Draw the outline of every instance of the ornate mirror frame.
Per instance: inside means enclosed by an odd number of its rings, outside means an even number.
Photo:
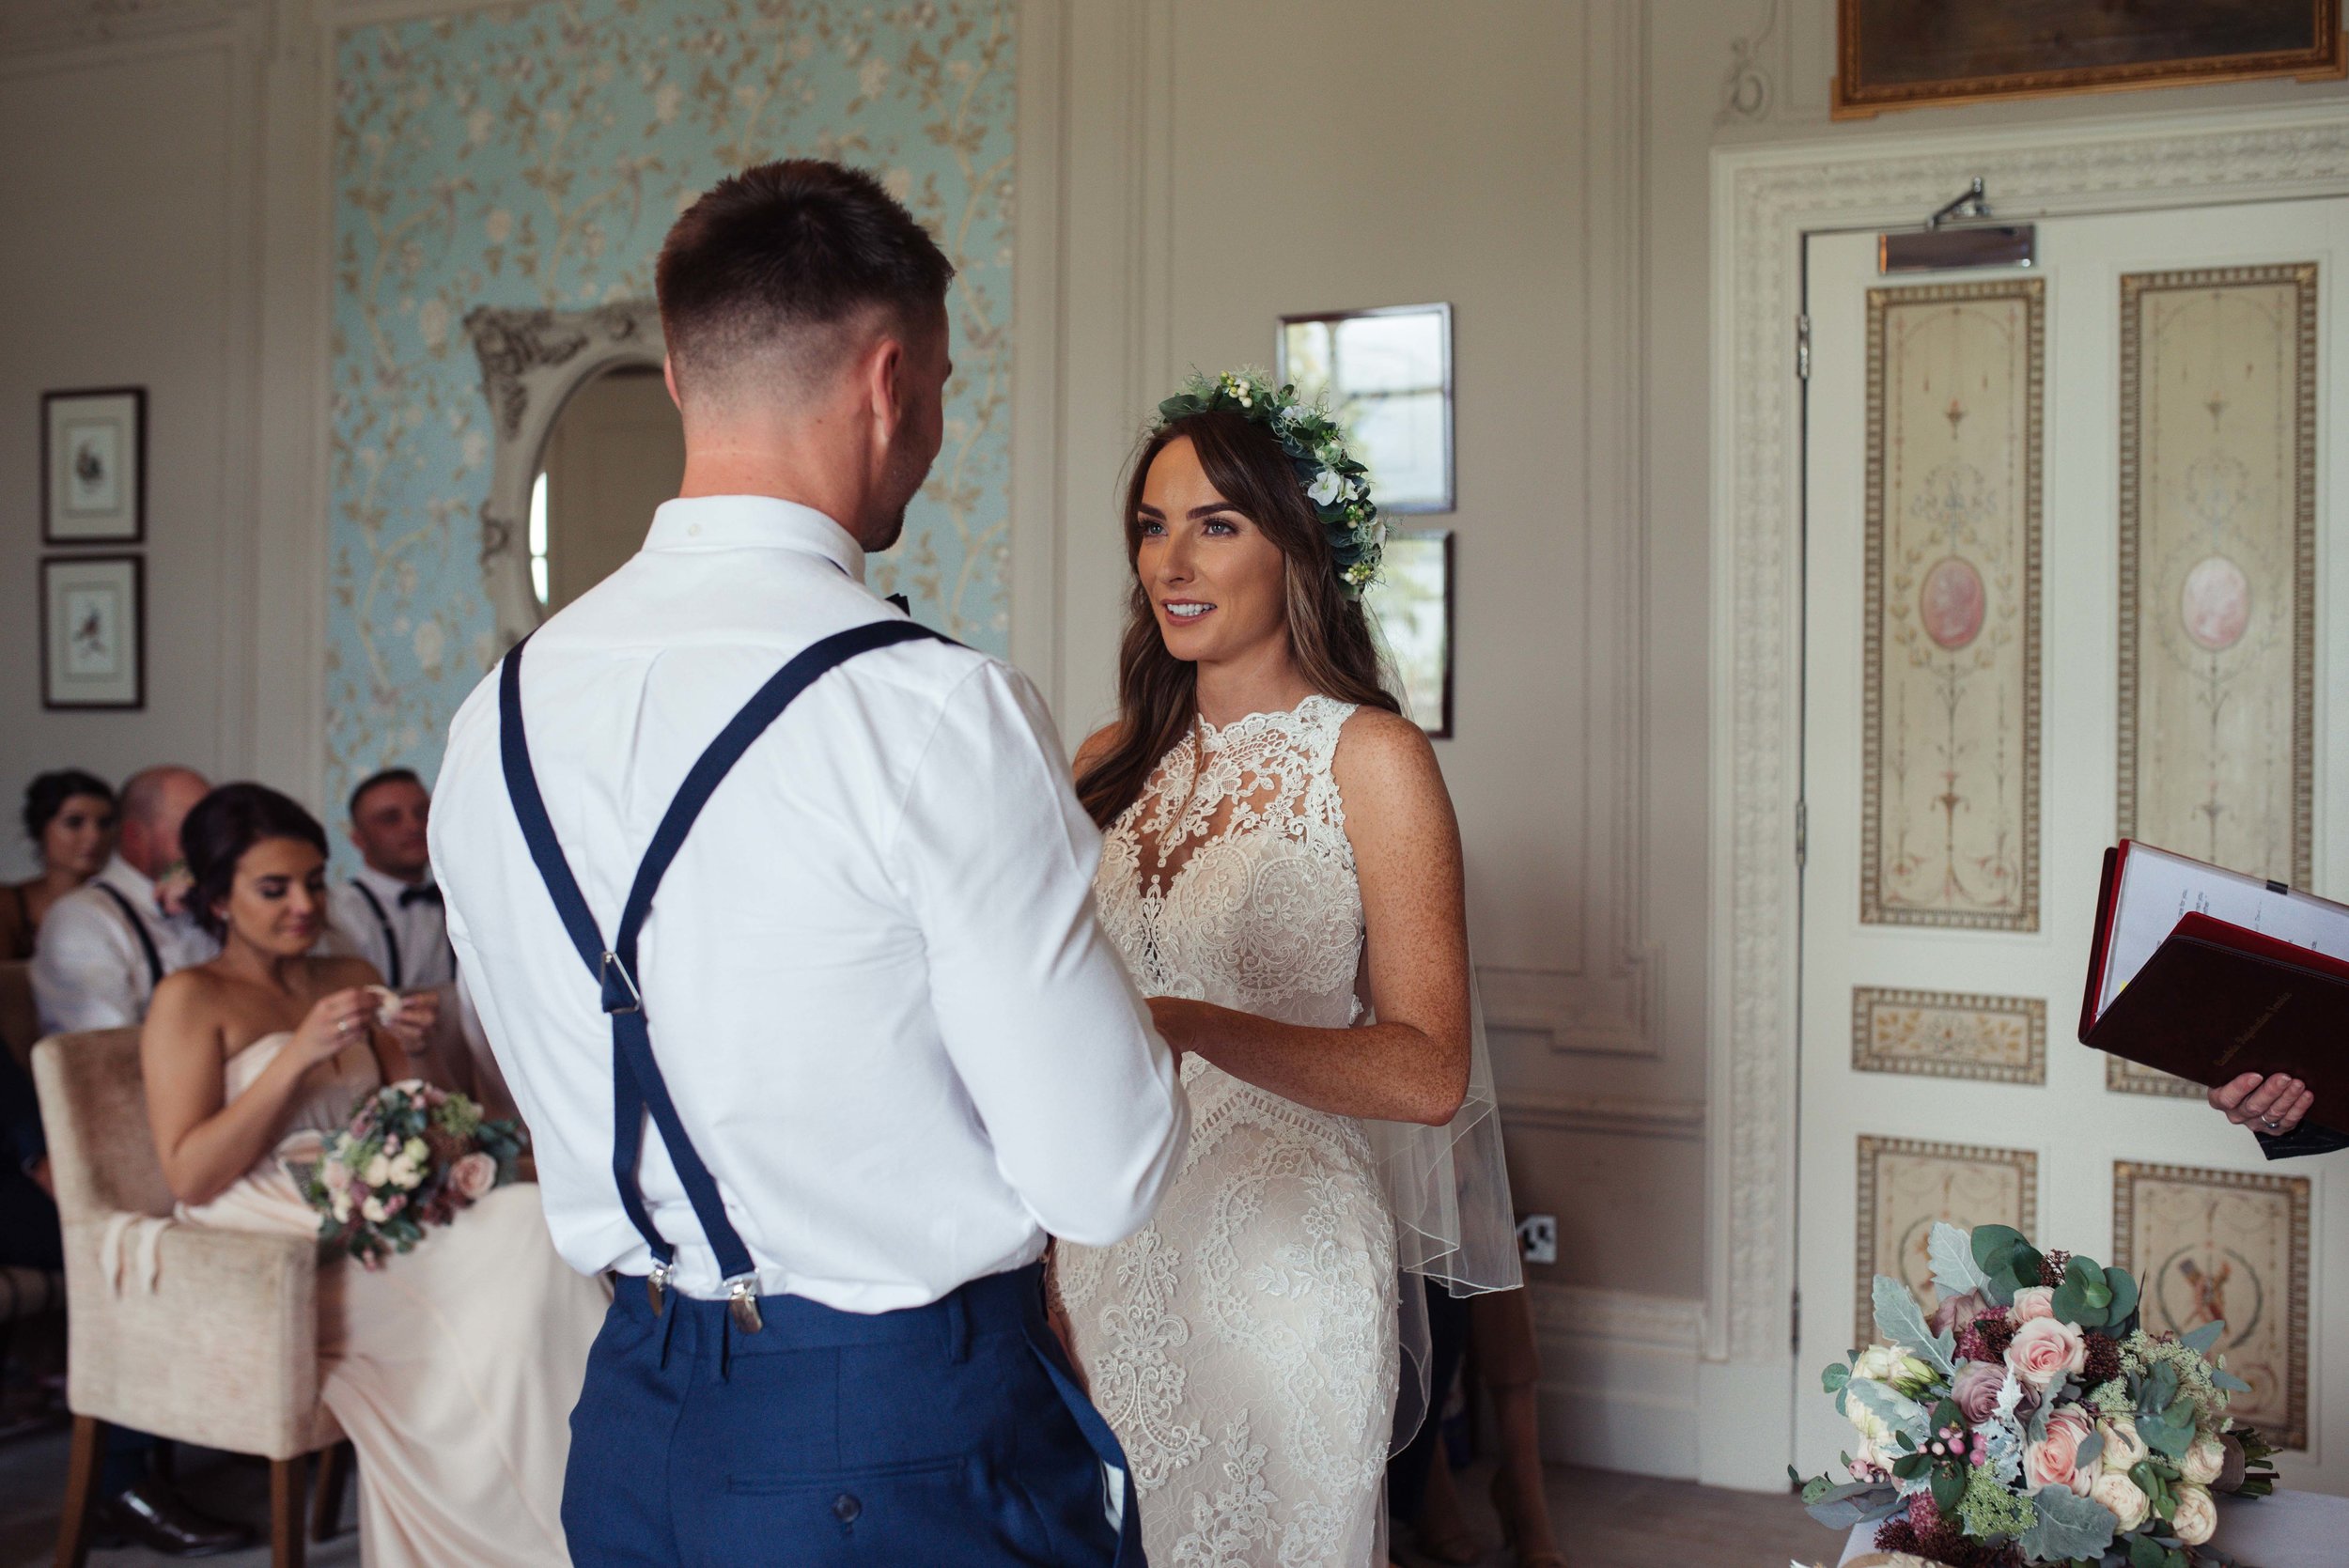
[[[481,365],[483,390],[492,416],[494,442],[490,487],[481,507],[481,573],[493,613],[499,655],[536,629],[545,613],[532,587],[526,526],[531,492],[545,445],[563,409],[576,392],[605,371],[623,365],[661,365],[665,350],[657,307],[652,301],[630,301],[582,310],[475,308],[464,320]]]

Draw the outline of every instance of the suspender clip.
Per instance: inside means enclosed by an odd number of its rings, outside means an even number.
[[[664,1307],[664,1287],[673,1268],[672,1264],[656,1259],[646,1281],[647,1296],[651,1308],[657,1317],[661,1316]]]
[[[755,1275],[742,1275],[726,1281],[729,1288],[728,1306],[734,1324],[746,1333],[755,1334],[763,1330],[763,1320],[757,1305],[757,1281]]]
[[[601,1006],[606,1015],[640,1014],[644,1011],[641,994],[627,967],[614,953],[605,951],[601,960]]]

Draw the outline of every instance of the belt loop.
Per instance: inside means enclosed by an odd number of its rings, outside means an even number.
[[[722,1307],[715,1312],[721,1331],[720,1360],[721,1381],[730,1381],[730,1344],[732,1323],[732,1313]]]
[[[967,1294],[970,1287],[966,1284],[944,1298],[948,1360],[960,1365],[969,1359],[971,1335]]]
[[[660,1314],[661,1319],[659,1366],[663,1372],[667,1369],[672,1341],[677,1321],[684,1313],[685,1303],[681,1297],[671,1302],[668,1310]]]

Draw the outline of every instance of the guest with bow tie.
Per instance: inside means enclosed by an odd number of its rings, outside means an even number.
[[[427,835],[430,800],[415,771],[393,767],[360,782],[350,797],[349,838],[364,860],[355,876],[330,892],[330,919],[356,955],[368,959],[395,990],[438,988],[455,982],[455,962],[447,936],[441,890],[431,881]]]
[[[219,946],[179,904],[186,881],[179,839],[181,821],[210,786],[202,775],[183,767],[164,766],[146,769],[127,782],[119,797],[118,843],[104,869],[79,888],[56,900],[40,924],[32,970],[36,1002],[43,1034],[131,1026],[142,1022],[156,985],[167,974],[213,957]]]

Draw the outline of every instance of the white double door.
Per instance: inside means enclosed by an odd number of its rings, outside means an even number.
[[[2349,898],[2349,520],[2336,502],[2348,338],[2339,328],[2349,202],[2327,200],[2169,210],[2043,221],[2031,269],[1879,277],[1875,234],[1814,236],[1809,242],[1803,923],[1797,1447],[1806,1474],[1829,1467],[1852,1436],[1816,1386],[1816,1371],[1874,1336],[1858,1305],[1869,1267],[1922,1281],[1923,1231],[1932,1219],[2026,1221],[2040,1244],[2132,1263],[2172,1317],[2224,1315],[2248,1327],[2239,1351],[2272,1427],[2298,1420],[2308,1452],[2285,1462],[2290,1484],[2349,1493],[2349,1154],[2275,1164],[2200,1100],[2110,1088],[2106,1058],[2076,1042],[2101,860],[2121,818],[2123,700],[2139,703],[2130,764],[2139,822],[2272,820],[2293,787],[2293,767],[2212,763],[2212,747],[2257,732],[2288,748],[2292,722],[2278,711],[2276,637],[2294,633],[2291,585],[2305,567],[2258,537],[2180,567],[2180,509],[2273,511],[2279,487],[2313,485],[2313,638],[2297,656],[2310,686],[2309,877],[2318,893]],[[2295,290],[2313,310],[2313,425],[2293,435],[2291,353],[2272,318]],[[2137,685],[2123,698],[2123,500],[2136,507]],[[2254,691],[2201,690],[2176,674],[2252,670]],[[2173,301],[2124,300],[2124,280],[2151,275]],[[2279,472],[2284,438],[2307,447],[2312,471]],[[2150,313],[2126,365],[2123,311]],[[2038,495],[2035,551],[2026,524],[2034,459]],[[2152,308],[2182,301],[2204,314],[2199,323]],[[2143,672],[2177,653],[2165,685]]]

